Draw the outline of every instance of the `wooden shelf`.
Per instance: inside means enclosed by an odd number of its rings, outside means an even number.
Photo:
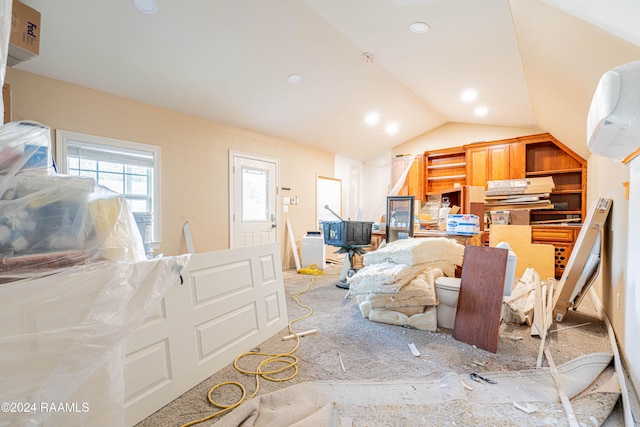
[[[574,190],[555,190],[550,193],[551,194],[553,195],[558,194],[582,194],[582,190],[578,189]]]
[[[432,170],[433,169],[452,168],[459,167],[466,167],[466,162],[458,162],[460,163],[443,164],[433,165],[429,165],[427,168]]]
[[[536,176],[543,176],[559,174],[580,173],[582,172],[582,168],[573,168],[571,169],[546,170],[542,171],[528,171],[527,170],[526,175],[531,177]]]
[[[466,184],[466,152],[460,147],[455,148],[443,149],[424,153],[425,165],[425,192],[430,193],[453,187],[456,184],[461,186]]]
[[[549,209],[545,209],[547,210],[532,210],[532,214],[541,215],[581,215],[583,211],[577,210],[573,210],[569,211],[569,210],[564,211]]]
[[[461,175],[456,175],[440,176],[436,176],[426,178],[430,181],[435,180],[460,179],[465,179],[466,177],[467,176],[463,174]]]

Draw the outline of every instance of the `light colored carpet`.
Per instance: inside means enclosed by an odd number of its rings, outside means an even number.
[[[441,421],[454,421],[459,416],[464,425],[483,425],[490,416],[493,423],[502,424],[520,420],[521,425],[533,425],[554,420],[553,425],[563,425],[563,414],[557,389],[548,368],[521,371],[483,372],[484,377],[493,380],[495,384],[479,383],[454,373],[446,373],[436,380],[428,381],[337,382],[329,381],[318,381],[299,384],[259,397],[241,406],[217,423],[215,427],[238,426],[269,427],[290,426],[306,427],[339,426],[341,420],[349,419],[355,426],[398,425],[398,414],[408,414],[416,411],[425,414],[440,414]],[[611,373],[602,374],[612,360],[612,353],[594,353],[579,357],[558,367],[561,381],[568,396],[572,397],[587,389],[600,375],[612,379]],[[578,420],[591,426],[594,419],[599,426],[609,416],[620,393],[619,388],[611,387],[604,390],[583,395],[576,415]],[[482,407],[480,412],[464,412],[460,408]],[[532,413],[526,413],[519,408],[530,408]]]

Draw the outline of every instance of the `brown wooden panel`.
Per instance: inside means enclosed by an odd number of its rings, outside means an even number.
[[[526,177],[526,148],[524,144],[519,142],[511,143],[509,157],[509,179],[518,179]]]
[[[489,153],[488,174],[489,180],[504,180],[509,179],[510,175],[509,162],[509,144],[505,144],[489,147]]]
[[[467,184],[469,185],[486,187],[487,176],[488,154],[487,148],[481,148],[479,149],[469,149],[467,153]]]
[[[453,337],[457,340],[494,353],[497,353],[504,287],[504,283],[508,254],[506,249],[481,246],[465,246],[464,260],[462,269],[460,290],[453,333]]]
[[[532,240],[534,243],[559,242],[573,243],[574,239],[574,229],[570,228],[554,227],[532,227]]]
[[[12,119],[12,114],[11,107],[12,109],[11,96],[11,89],[10,85],[5,83],[2,88],[2,92],[4,109],[4,123],[9,123]]]

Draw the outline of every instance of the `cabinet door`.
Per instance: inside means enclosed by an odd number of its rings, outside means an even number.
[[[485,146],[481,148],[469,148],[467,151],[467,184],[474,186],[481,186],[485,187],[488,179],[487,173],[488,167],[488,150]]]
[[[467,149],[467,176],[469,185],[480,186],[485,186],[487,181],[510,179],[510,144],[500,144],[500,145],[477,147]]]
[[[425,201],[424,180],[424,161],[422,155],[417,155],[414,159],[412,163],[411,167],[408,173],[406,182],[407,186],[407,192],[409,196],[414,196],[415,200]]]
[[[403,157],[394,158],[392,164],[392,184],[395,186],[402,176],[406,169],[410,165],[407,175],[398,192],[397,196],[414,196],[416,200],[424,200],[425,196],[424,187],[424,161],[422,155],[418,155],[413,158]]]
[[[509,168],[509,160],[510,144],[503,144],[494,146],[488,147],[488,161],[487,165],[488,167],[487,174],[488,180],[492,181],[497,180],[503,180],[510,179]]]

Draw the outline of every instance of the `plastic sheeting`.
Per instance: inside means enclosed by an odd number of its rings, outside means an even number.
[[[0,416],[0,426],[124,426],[124,394],[123,375],[126,338],[149,316],[172,286],[179,285],[179,274],[188,261],[189,254],[177,257],[161,258],[139,262],[101,262],[61,269],[57,273],[35,279],[16,281],[0,285],[0,401],[3,406]]]
[[[12,1],[0,1],[0,87],[3,87],[6,72],[7,60],[10,35],[12,20]],[[2,94],[0,91],[0,117],[4,117],[4,103],[2,98]]]
[[[640,61],[635,61],[614,68],[606,72],[601,78],[595,91],[590,108],[587,121],[587,143],[591,152],[609,158],[622,160],[640,148]]]
[[[133,216],[124,197],[96,184],[92,178],[55,174],[50,147],[50,127],[31,121],[13,122],[0,126],[0,281],[5,277],[20,278],[35,272],[100,260],[140,261],[146,259],[144,245]]]

